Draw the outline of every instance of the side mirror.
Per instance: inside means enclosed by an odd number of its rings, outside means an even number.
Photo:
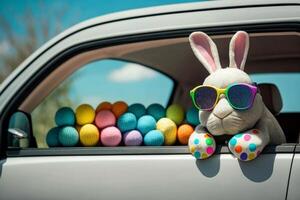
[[[11,117],[9,122],[8,137],[8,145],[12,147],[29,148],[27,147],[32,146],[33,141],[32,138],[32,132],[31,119],[30,115],[26,113],[21,111],[16,111]]]

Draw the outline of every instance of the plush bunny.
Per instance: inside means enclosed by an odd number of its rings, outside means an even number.
[[[248,75],[243,71],[249,47],[249,35],[245,32],[239,31],[231,39],[229,51],[230,63],[228,68],[221,68],[217,48],[215,44],[208,35],[202,32],[195,32],[190,35],[189,39],[191,47],[195,55],[200,61],[210,74],[204,81],[203,85],[196,87],[191,93],[194,103],[199,109],[199,115],[201,124],[196,127],[194,132],[189,139],[189,151],[198,159],[204,159],[214,154],[216,144],[214,136],[227,135],[233,135],[228,143],[229,150],[239,159],[245,161],[252,160],[257,157],[267,144],[280,144],[286,141],[284,134],[280,126],[274,117],[264,104],[258,90]]]

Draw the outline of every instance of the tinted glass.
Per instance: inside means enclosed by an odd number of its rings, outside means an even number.
[[[109,59],[95,61],[84,66],[83,66],[69,77],[36,107],[32,113],[33,131],[39,147],[46,147],[45,142],[45,136],[49,129],[55,126],[54,120],[55,112],[61,107],[70,107],[74,110],[81,104],[89,104],[93,107],[96,108],[99,103],[106,101],[113,103],[117,101],[124,101],[129,105],[136,103],[140,103],[147,107],[149,105],[153,103],[158,103],[166,107],[172,94],[174,82],[167,76],[155,70],[135,63]]]
[[[235,107],[241,109],[247,108],[251,105],[253,98],[253,96],[250,88],[244,85],[235,85],[230,88],[228,92],[228,97],[231,104]]]
[[[212,108],[214,105],[217,97],[217,93],[215,89],[210,87],[200,87],[202,88],[198,88],[195,92],[195,99],[196,103],[200,108],[201,109],[207,110],[212,109]]]
[[[300,83],[300,73],[260,73],[258,74],[251,74],[251,79],[259,84],[262,83],[270,83],[275,84],[278,88],[281,95],[283,106],[282,111],[280,111],[284,113],[288,112],[297,113],[295,112],[300,112],[300,105],[299,101],[300,97],[299,87]]]

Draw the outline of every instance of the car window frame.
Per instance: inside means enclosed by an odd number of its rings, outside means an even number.
[[[135,42],[175,38],[186,37],[193,31],[203,31],[211,35],[229,34],[242,29],[250,33],[254,33],[270,31],[289,31],[293,30],[300,31],[300,23],[268,23],[266,24],[237,25],[226,27],[195,28],[153,32],[151,33],[136,34],[104,39],[85,42],[78,44],[66,49],[62,52],[60,52],[52,59],[47,61],[40,69],[38,73],[34,74],[35,78],[26,84],[26,86],[15,99],[12,99],[12,101],[1,117],[0,122],[3,125],[0,134],[0,139],[1,149],[0,156],[5,158],[18,154],[21,156],[26,156],[38,154],[49,155],[45,152],[51,152],[51,150],[40,149],[45,150],[44,153],[35,153],[33,149],[28,148],[27,154],[25,149],[8,148],[6,130],[8,127],[8,119],[4,116],[9,116],[13,114],[17,105],[21,104],[22,100],[21,96],[29,93],[33,90],[33,86],[35,86],[57,67],[70,58],[82,53],[96,49],[108,47],[116,45],[126,44]],[[283,153],[287,152],[292,153],[294,152],[296,144],[292,143],[290,144],[278,145],[278,148],[269,147],[270,151],[274,153]],[[165,152],[168,154],[176,154],[180,152],[187,153],[186,150],[182,150],[182,147],[175,147]],[[228,153],[228,151],[224,150],[223,146],[220,146],[220,153]],[[68,153],[64,154],[62,149],[56,149],[64,155],[68,155]],[[176,91],[177,84],[175,81],[173,91]],[[144,148],[147,149],[147,147],[139,147],[140,151]],[[85,151],[87,156],[92,152]],[[102,155],[101,150],[97,154]],[[173,98],[173,93],[170,100],[171,102]],[[138,154],[138,152],[131,152],[134,154]],[[148,65],[143,64],[141,65],[149,67]],[[145,151],[151,151],[151,148]],[[114,147],[115,151],[118,147]],[[67,148],[72,150],[72,147]],[[109,150],[107,147],[105,151]]]

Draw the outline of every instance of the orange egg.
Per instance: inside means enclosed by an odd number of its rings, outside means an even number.
[[[96,114],[97,113],[102,110],[111,110],[112,108],[112,104],[109,102],[105,101],[101,103],[97,106],[96,110]]]
[[[127,111],[128,106],[125,102],[121,101],[119,101],[115,102],[112,106],[112,112],[114,113],[117,118]]]
[[[193,127],[187,124],[182,124],[184,125],[179,126],[177,133],[177,136],[180,143],[186,145],[188,144],[188,141],[190,136],[194,131]]]

